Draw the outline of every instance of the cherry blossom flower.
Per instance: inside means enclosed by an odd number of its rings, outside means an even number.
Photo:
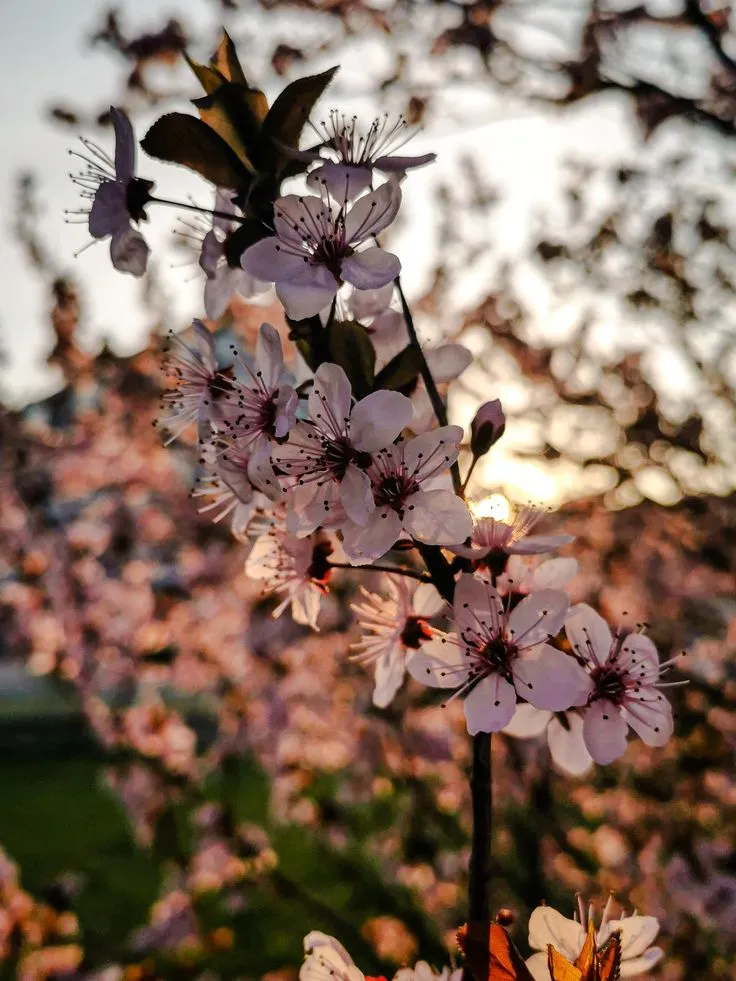
[[[648,746],[664,746],[674,731],[671,705],[661,692],[660,676],[677,658],[660,663],[656,648],[650,639],[641,633],[618,633],[614,636],[605,620],[587,604],[579,604],[571,609],[565,623],[565,631],[575,653],[586,664],[591,680],[590,698],[583,712],[582,738],[591,757],[599,764],[608,764],[625,752],[629,725]]]
[[[561,557],[548,559],[539,563],[538,556],[511,554],[508,558],[504,572],[497,577],[495,585],[501,595],[518,594],[525,595],[543,589],[565,589],[578,570],[578,563],[574,558]]]
[[[401,114],[392,125],[388,113],[373,120],[367,132],[361,133],[358,129],[356,116],[348,117],[334,109],[330,114],[328,123],[323,122],[322,126],[326,139],[320,146],[336,159],[322,161],[320,167],[309,174],[308,181],[325,183],[331,193],[341,199],[345,197],[355,197],[372,186],[373,171],[377,170],[391,175],[396,179],[403,177],[406,171],[432,163],[437,158],[433,152],[419,156],[397,156],[396,152],[415,134],[409,130],[406,121]]]
[[[299,981],[365,981],[365,976],[357,967],[344,947],[334,938],[318,931],[312,931],[304,939],[305,960],[302,965],[299,974]]]
[[[233,231],[241,226],[236,219],[239,211],[233,202],[234,191],[219,189],[216,192],[214,210],[221,213],[213,215],[212,228],[204,235],[199,263],[207,278],[204,290],[204,304],[207,317],[216,320],[222,317],[233,295],[237,294],[247,299],[252,299],[269,290],[269,284],[255,278],[242,268],[239,255],[234,266],[227,249],[228,239]],[[223,212],[233,214],[233,220],[222,217]]]
[[[487,517],[478,519],[474,524],[470,545],[452,545],[452,552],[477,562],[484,560],[493,555],[503,560],[499,572],[505,567],[506,556],[514,554],[530,555],[546,553],[573,541],[575,536],[563,535],[530,535],[529,533],[542,516],[543,512],[533,508],[521,508],[510,523]]]
[[[226,427],[228,436],[241,447],[247,447],[249,451],[263,466],[270,455],[270,445],[272,441],[285,438],[295,424],[298,396],[293,387],[285,381],[284,360],[280,336],[273,326],[265,322],[260,327],[256,344],[254,368],[240,358],[238,364],[250,380],[250,384],[244,384],[235,378],[228,396],[229,413]]]
[[[331,543],[322,535],[315,535],[309,538],[298,538],[290,534],[281,526],[275,526],[256,540],[246,562],[246,574],[253,578],[264,580],[265,591],[275,593],[282,598],[271,616],[278,618],[289,605],[293,619],[298,623],[308,625],[316,630],[321,598],[327,593],[327,586],[331,573],[329,558],[333,550]]]
[[[469,734],[497,731],[509,723],[514,714],[518,694],[537,708],[560,711],[585,702],[590,690],[590,680],[575,660],[547,643],[548,638],[556,634],[563,624],[569,603],[566,593],[558,590],[542,590],[527,597],[510,612],[506,610],[498,593],[488,581],[465,573],[457,582],[454,604],[454,619],[458,633],[449,635],[436,632],[436,638],[422,647],[409,662],[408,670],[415,679],[429,686],[455,689],[455,696],[464,695],[464,707]]]
[[[383,390],[372,393],[353,405],[351,385],[343,369],[337,365],[326,362],[317,370],[308,400],[310,421],[298,422],[291,431],[288,442],[274,448],[272,458],[285,475],[285,484],[295,490],[291,497],[290,530],[301,535],[309,534],[318,526],[333,526],[349,519],[363,527],[375,509],[368,469],[376,452],[391,445],[411,419],[411,403],[400,393]]]
[[[521,739],[535,738],[545,733],[551,757],[556,769],[570,776],[581,776],[592,768],[594,761],[587,750],[583,737],[583,716],[575,709],[554,713],[537,708],[527,703],[517,704],[513,719],[501,730],[507,735]]]
[[[274,206],[274,235],[263,239],[246,249],[241,260],[244,269],[259,279],[275,283],[277,293],[289,317],[298,320],[316,315],[328,305],[343,282],[348,282],[359,289],[373,289],[382,287],[398,276],[401,266],[397,257],[374,245],[357,252],[357,247],[387,227],[397,214],[401,198],[400,190],[392,184],[385,184],[376,191],[363,197],[348,210],[346,203],[339,207],[330,197],[288,195],[277,200]]]
[[[445,545],[471,533],[472,519],[464,501],[449,490],[432,487],[432,481],[447,470],[457,458],[463,433],[461,427],[446,426],[376,452],[365,472],[369,478],[374,504],[367,521],[361,525],[351,520],[342,527],[345,554],[353,565],[367,564],[386,553],[403,533],[423,543]]]
[[[219,450],[215,441],[204,446],[200,463],[202,468],[191,496],[204,499],[208,502],[198,507],[199,513],[211,513],[213,522],[217,523],[231,515],[231,526],[234,536],[242,541],[246,540],[249,525],[255,513],[267,507],[281,496],[281,490],[268,459],[265,466],[259,466],[259,460],[246,452],[230,447]]]
[[[115,134],[115,149],[114,160],[104,151],[88,140],[82,139],[86,154],[77,154],[86,164],[86,170],[72,178],[82,189],[82,195],[92,201],[88,216],[88,227],[93,239],[111,238],[110,251],[113,267],[138,277],[144,275],[150,250],[142,235],[131,223],[146,220],[145,207],[149,201],[153,182],[135,176],[135,138],[132,126],[126,114],[115,107],[110,107],[110,115]]]
[[[402,576],[387,575],[381,578],[389,593],[387,598],[361,587],[362,600],[351,605],[360,626],[364,632],[359,642],[353,646],[361,652],[352,657],[361,664],[375,664],[375,686],[372,703],[382,709],[389,705],[404,680],[407,660],[432,636],[428,621],[442,610],[444,602],[433,585],[409,580]]]
[[[537,981],[549,981],[549,974],[547,949],[550,944],[566,958],[574,962],[581,952],[585,941],[589,922],[592,917],[592,906],[586,911],[582,899],[578,897],[579,909],[574,919],[568,919],[549,906],[538,906],[532,913],[529,920],[529,946],[538,951],[527,960],[527,966]],[[595,941],[598,948],[602,947],[614,933],[619,932],[621,937],[621,954],[620,978],[637,976],[653,967],[664,955],[660,948],[650,946],[660,930],[656,917],[634,914],[617,918],[610,917],[614,898],[610,897],[605,907],[600,924],[595,933]]]
[[[199,319],[192,322],[193,344],[186,343],[177,335],[171,335],[171,344],[164,362],[164,369],[176,379],[176,387],[162,396],[162,404],[166,411],[158,420],[157,425],[170,433],[165,445],[175,441],[190,425],[223,420],[220,411],[223,402],[232,390],[232,384],[225,374],[218,371],[214,339],[211,333]]]

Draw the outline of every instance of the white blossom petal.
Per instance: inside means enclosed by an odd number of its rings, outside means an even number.
[[[276,280],[276,292],[289,318],[296,320],[303,320],[317,315],[331,303],[340,284],[326,267],[310,265],[309,270],[299,281],[285,280]]]
[[[463,344],[451,343],[432,348],[428,348],[425,354],[426,360],[435,381],[439,383],[450,381],[458,377],[469,365],[473,359],[472,353]]]
[[[563,772],[572,776],[579,776],[584,774],[592,767],[594,762],[585,745],[583,734],[583,719],[577,712],[568,712],[565,716],[567,727],[557,718],[553,716],[547,728],[547,738],[551,756],[556,767]]]
[[[449,640],[445,641],[439,636],[427,642],[408,659],[407,670],[414,679],[424,685],[437,688],[458,688],[468,680],[468,665],[464,656],[456,644]]]
[[[548,724],[553,717],[549,711],[538,709],[528,703],[519,703],[511,720],[503,729],[504,734],[517,738],[532,738],[540,736],[547,728]]]
[[[402,684],[405,673],[405,658],[402,651],[396,646],[381,655],[376,662],[375,675],[375,686],[373,694],[373,703],[376,707],[385,708],[390,704]]]
[[[608,926],[610,933],[620,930],[621,940],[622,960],[628,960],[641,956],[649,949],[659,933],[659,923],[656,917],[635,914],[618,919],[610,920]]]
[[[585,939],[585,930],[579,922],[568,919],[551,907],[541,906],[534,909],[530,915],[528,927],[529,931],[528,940],[530,948],[544,952],[546,957],[547,945],[552,944],[562,954],[570,960],[576,959],[582,949]]]
[[[345,512],[350,520],[361,526],[366,524],[375,507],[370,480],[364,471],[353,465],[349,465],[340,484],[340,496]]]
[[[523,650],[545,641],[558,633],[563,625],[569,605],[569,599],[564,591],[548,589],[529,594],[510,614],[508,625],[508,637]]]
[[[407,499],[404,520],[404,528],[417,540],[427,544],[448,545],[469,535],[472,528],[472,518],[465,502],[451,491],[442,490],[418,491]]]
[[[401,202],[401,192],[397,185],[386,183],[373,192],[361,198],[348,212],[345,221],[345,233],[346,241],[351,244],[357,244],[380,232],[392,222],[398,212]]]
[[[531,574],[530,592],[546,589],[552,589],[559,590],[564,588],[577,573],[578,565],[576,559],[560,557],[546,560],[539,565]]]
[[[663,958],[664,952],[660,947],[652,947],[642,955],[629,960],[622,960],[620,974],[621,978],[632,977],[636,977],[649,970]]]
[[[313,387],[308,398],[308,407],[311,420],[332,431],[334,429],[336,433],[344,433],[351,411],[352,388],[346,373],[339,365],[328,362],[319,366],[315,374]]]
[[[594,664],[602,665],[608,656],[613,639],[610,628],[604,619],[594,610],[589,605],[581,603],[572,607],[565,621],[565,631],[570,642],[577,653]]]
[[[412,414],[411,400],[397,392],[382,390],[370,394],[359,401],[353,410],[350,419],[350,432],[351,442],[357,450],[371,453],[390,445],[410,423]]]
[[[513,686],[498,674],[494,673],[481,679],[464,699],[464,708],[468,732],[472,736],[480,732],[496,732],[509,723],[514,714],[516,703],[516,693]]]
[[[283,371],[283,353],[281,339],[275,328],[270,323],[263,323],[260,327],[256,342],[255,357],[255,363],[256,371],[260,373],[261,380],[268,389],[274,389],[278,384]]]
[[[402,523],[396,512],[388,508],[377,508],[362,527],[353,523],[343,527],[343,546],[349,562],[354,565],[365,565],[384,555],[395,543],[402,531]]]
[[[574,706],[585,704],[592,687],[591,679],[574,658],[546,644],[542,644],[519,656],[511,666],[517,688],[521,695],[537,708],[553,711],[563,711]]]
[[[526,536],[519,540],[511,543],[508,547],[508,551],[517,554],[542,554],[556,549],[575,540],[574,536],[566,535],[553,535],[539,536]]]
[[[539,952],[534,954],[526,960],[526,965],[535,981],[550,981],[550,975],[548,965],[548,954]]]
[[[307,178],[307,184],[316,187],[325,186],[334,199],[340,201],[356,197],[364,191],[371,187],[372,179],[372,168],[339,163],[325,160],[320,167],[310,172]]]
[[[673,732],[673,718],[672,707],[668,701],[655,687],[642,688],[637,694],[630,693],[621,710],[624,719],[635,731],[646,745],[657,747],[665,745],[671,737]]]
[[[290,279],[298,280],[310,266],[309,259],[306,253],[300,255],[284,249],[277,237],[270,236],[260,240],[247,248],[241,256],[241,265],[251,275],[265,282],[276,282],[281,280]]]
[[[445,606],[445,601],[434,586],[430,583],[420,583],[414,594],[412,608],[415,615],[425,618],[429,618],[437,615],[442,611]]]
[[[606,765],[623,755],[626,749],[628,725],[617,706],[608,700],[602,699],[596,701],[584,711],[583,735],[587,749],[594,761],[602,765]]]
[[[395,280],[401,271],[401,263],[397,256],[378,247],[374,246],[355,253],[341,261],[340,267],[341,277],[344,281],[350,283],[357,289],[377,289]]]

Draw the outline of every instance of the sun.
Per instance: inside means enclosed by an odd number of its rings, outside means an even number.
[[[473,502],[469,502],[470,509],[476,519],[485,518],[493,518],[499,521],[506,521],[509,517],[511,508],[509,500],[502,493],[492,493]]]

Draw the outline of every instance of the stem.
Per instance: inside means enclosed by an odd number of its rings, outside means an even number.
[[[432,582],[439,593],[448,603],[452,604],[454,597],[455,581],[451,566],[445,557],[440,547],[417,542],[417,547],[425,563]]]
[[[166,199],[150,195],[147,200],[150,203],[158,203],[210,215],[232,221],[244,222],[246,218],[229,213],[224,212],[214,209],[206,208],[193,204]]]
[[[480,457],[478,456],[473,456],[470,466],[465,476],[461,489],[462,494],[464,495],[471,476]]]
[[[362,571],[379,571],[402,575],[423,582],[432,582],[432,578],[425,573],[405,567],[394,567],[389,565],[375,564],[360,567]],[[346,562],[329,562],[329,568],[347,569],[355,571],[359,568]]]
[[[490,961],[491,887],[492,826],[492,734],[480,732],[473,737],[473,753],[472,770],[470,779],[473,821],[468,894],[468,929],[477,929],[484,953]],[[470,973],[466,966],[463,981],[470,981]],[[483,965],[482,978],[488,978],[487,966]]]
[[[412,315],[401,284],[399,276],[394,281],[397,288],[411,345],[418,353],[420,360],[420,370],[434,413],[441,427],[448,424],[447,412],[419,341]],[[458,465],[456,460],[451,468],[453,487],[457,496],[462,496],[462,490]]]

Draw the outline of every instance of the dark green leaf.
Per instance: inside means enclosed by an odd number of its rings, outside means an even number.
[[[193,100],[202,120],[220,135],[251,170],[263,169],[263,157],[261,127],[260,102],[264,97],[262,93],[237,83],[226,82],[209,95]]]
[[[230,268],[240,267],[240,260],[245,250],[258,241],[270,234],[269,229],[255,219],[246,219],[227,239],[224,245],[225,255]]]
[[[274,102],[263,123],[263,136],[272,142],[269,149],[269,156],[273,170],[283,155],[276,144],[280,144],[297,149],[302,130],[314,106],[336,73],[338,65],[323,73],[298,79],[286,86]]]
[[[350,380],[355,397],[359,399],[370,393],[373,387],[375,367],[375,350],[366,329],[356,322],[344,322],[334,321],[330,328],[329,335],[330,354],[334,363],[342,367]]]
[[[413,346],[407,346],[401,351],[384,366],[375,378],[373,386],[374,390],[385,389],[400,391],[412,388],[421,370],[421,355]]]
[[[171,113],[163,116],[153,124],[141,142],[142,149],[152,157],[189,167],[219,187],[241,190],[249,185],[251,176],[234,152],[220,136],[203,122],[195,117],[180,113]]]
[[[309,341],[305,339],[292,338],[290,334],[290,339],[294,340],[297,348],[308,366],[312,371],[316,371],[319,366],[314,354],[312,347]]]

